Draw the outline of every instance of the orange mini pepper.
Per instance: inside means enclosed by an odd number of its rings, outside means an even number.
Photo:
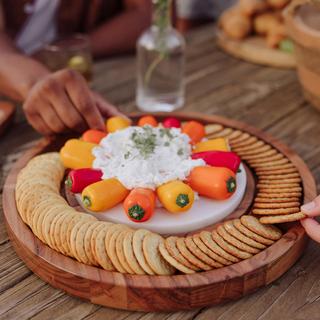
[[[95,159],[92,153],[93,148],[97,146],[97,144],[87,142],[76,139],[69,139],[65,144],[60,151],[60,157],[63,164],[65,168],[75,169],[86,168],[91,168],[94,160]]]
[[[205,134],[205,127],[200,123],[196,121],[190,121],[183,125],[182,129],[182,133],[183,133],[187,134],[190,138],[192,144],[195,144],[199,142],[204,138]]]
[[[104,211],[111,208],[115,206],[121,202],[126,198],[129,193],[129,191],[122,185],[120,181],[115,178],[111,178],[109,179],[103,180],[92,184],[86,187],[82,192],[82,202],[84,206],[90,210],[95,212]]]
[[[107,133],[102,131],[93,129],[90,129],[86,131],[82,134],[81,140],[87,142],[98,144],[99,144],[102,139],[107,136]]]
[[[148,125],[153,127],[157,127],[158,125],[158,123],[155,117],[150,115],[146,116],[144,116],[140,118],[138,122],[138,126],[143,126]]]
[[[212,151],[230,151],[230,146],[229,148],[228,140],[224,138],[214,138],[216,139],[212,139],[205,141],[200,142],[196,144],[193,150],[194,153]]]

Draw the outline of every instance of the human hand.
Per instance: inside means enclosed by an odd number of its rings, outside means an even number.
[[[313,218],[320,215],[320,196],[319,196],[316,198],[311,202],[302,206],[300,210],[308,216],[308,217],[302,220],[301,219],[301,223],[308,235],[315,241],[320,243],[320,224]]]
[[[90,90],[84,78],[77,72],[69,69],[65,69],[48,75],[34,85],[28,94],[23,105],[24,112],[30,124],[39,132],[45,135],[61,133],[72,130],[73,131],[82,132],[88,128],[91,128],[105,131],[105,126],[104,119],[110,116],[122,114],[116,108],[107,102],[98,94]]]

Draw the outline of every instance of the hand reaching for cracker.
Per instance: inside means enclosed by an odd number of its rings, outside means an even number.
[[[311,202],[302,206],[300,210],[308,216],[308,217],[302,220],[301,219],[301,223],[304,228],[309,236],[314,240],[319,243],[320,243],[320,223],[315,220],[314,217],[320,216],[320,196],[318,196]]]

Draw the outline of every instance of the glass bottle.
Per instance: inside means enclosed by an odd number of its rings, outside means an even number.
[[[137,43],[137,82],[136,103],[139,109],[149,112],[154,112],[161,111],[170,112],[183,106],[185,97],[184,73],[185,57],[185,43],[184,39],[180,33],[172,27],[171,20],[171,12],[172,0],[153,0],[153,22],[150,28],[142,34]]]

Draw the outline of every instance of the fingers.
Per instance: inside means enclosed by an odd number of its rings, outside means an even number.
[[[26,114],[27,119],[31,126],[37,131],[41,134],[47,136],[51,135],[52,133],[51,129],[48,127],[41,117],[37,114],[32,115]]]
[[[87,85],[87,84],[82,76],[76,72],[71,70],[63,70],[63,76],[65,83],[65,89],[71,101],[75,107],[83,117],[90,128],[101,130],[105,129],[104,121],[102,116],[92,98],[90,90]]]
[[[310,238],[311,238],[315,241],[320,243],[320,225],[315,219],[311,218],[307,218],[300,221],[305,230]]]
[[[48,103],[43,102],[41,107],[42,111],[40,115],[42,119],[49,128],[50,128],[51,132],[56,133],[61,133],[66,131],[66,127],[65,125],[58,115],[55,109],[47,102]]]
[[[92,95],[95,102],[102,116],[103,116],[106,118],[112,116],[122,116],[127,117],[121,113],[115,106],[111,104],[107,101],[99,94],[95,92],[92,92]]]
[[[311,202],[306,204],[301,207],[301,211],[310,217],[320,216],[320,196],[319,196],[316,198]]]
[[[50,99],[52,104],[55,108],[56,112],[61,120],[64,122],[65,126],[74,131],[81,132],[85,131],[88,127],[86,122],[82,116],[79,112],[71,102],[65,91],[64,91],[62,87],[59,87],[54,94],[53,93]]]

